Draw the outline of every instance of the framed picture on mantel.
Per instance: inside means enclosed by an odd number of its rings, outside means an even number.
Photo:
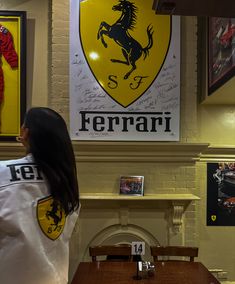
[[[22,11],[0,11],[0,54],[1,58],[0,77],[0,140],[14,140],[20,133],[20,127],[22,123],[26,107],[26,12]]]
[[[121,176],[120,179],[120,194],[129,195],[139,196],[143,196],[144,194],[144,176]]]
[[[235,18],[227,18],[213,17],[209,17],[208,20],[208,95],[212,94],[214,91],[220,87],[235,75]]]

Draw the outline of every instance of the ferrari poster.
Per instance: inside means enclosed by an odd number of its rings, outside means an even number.
[[[235,225],[235,162],[222,162],[218,163],[208,163],[207,166],[207,226],[226,226]]]
[[[179,141],[180,77],[180,18],[176,16],[168,16],[156,15],[152,8],[152,0],[136,0],[132,1],[124,0],[88,0],[84,1],[71,0],[70,4],[70,128],[71,138],[75,140],[130,140]]]

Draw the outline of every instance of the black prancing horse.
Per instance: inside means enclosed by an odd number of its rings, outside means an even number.
[[[54,226],[55,226],[54,232],[56,230],[59,224],[62,220],[62,210],[60,208],[59,204],[57,202],[53,201],[54,202],[50,205],[51,209],[46,212],[46,216],[49,221],[49,218],[52,218],[54,222],[54,223],[50,224]]]
[[[101,40],[103,45],[107,48],[107,44],[104,39],[104,35],[108,36],[108,37],[113,39],[116,43],[122,47],[122,52],[125,58],[125,61],[116,59],[111,59],[112,62],[120,63],[132,66],[131,70],[125,74],[124,79],[128,79],[130,75],[136,68],[136,62],[141,56],[143,52],[144,56],[144,60],[149,53],[149,49],[153,46],[153,34],[152,27],[149,25],[147,28],[148,42],[147,47],[143,48],[140,43],[136,40],[129,34],[128,29],[133,30],[136,23],[136,15],[137,7],[132,3],[126,0],[119,0],[119,4],[113,6],[113,11],[121,11],[122,13],[119,19],[112,25],[107,24],[106,22],[101,22],[98,33],[97,38]]]

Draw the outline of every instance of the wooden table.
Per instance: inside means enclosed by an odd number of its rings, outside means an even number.
[[[73,279],[72,284],[151,284],[155,283],[164,284],[216,284],[220,283],[208,270],[202,263],[198,262],[186,262],[172,261],[170,262],[163,262],[155,263],[156,270],[153,276],[147,279],[135,280],[134,281],[133,277],[136,273],[136,263],[132,262],[81,262],[75,274]]]

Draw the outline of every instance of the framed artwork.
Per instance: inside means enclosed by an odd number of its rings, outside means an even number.
[[[235,226],[235,161],[231,162],[226,162],[214,163],[208,163],[207,166],[207,226]]]
[[[26,12],[22,11],[0,11],[0,54],[1,58],[0,75],[0,140],[14,140],[20,133],[20,127],[23,121],[24,114],[26,109]]]
[[[144,176],[121,176],[120,179],[120,194],[131,195],[140,196],[144,195],[144,189],[143,191],[144,181]]]
[[[208,20],[208,96],[212,93],[232,77],[235,75],[235,18],[229,18],[209,17]]]
[[[181,39],[180,16],[162,15],[156,15],[152,8],[152,0],[121,1],[117,0],[70,0],[70,118],[70,135],[72,140],[89,141],[180,141],[180,73],[181,58],[180,45]]]

